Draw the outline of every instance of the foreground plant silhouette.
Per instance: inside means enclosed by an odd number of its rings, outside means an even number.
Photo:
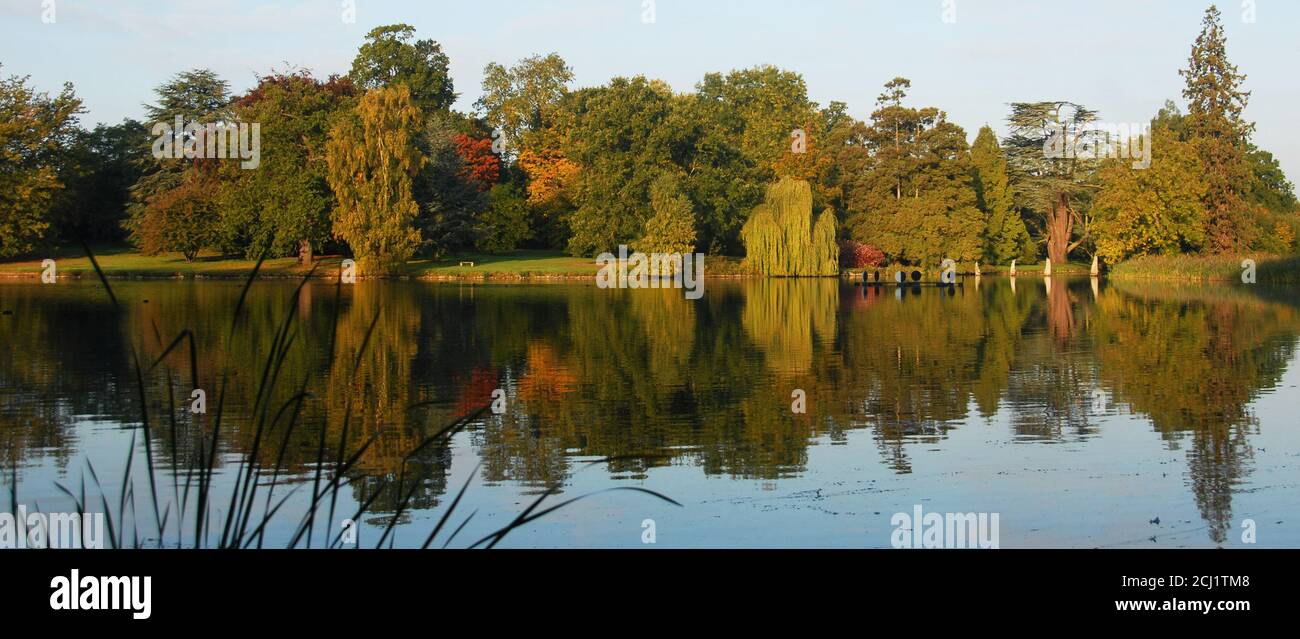
[[[177,547],[234,549],[263,547],[268,526],[295,493],[309,485],[303,482],[277,498],[276,491],[286,481],[281,472],[291,434],[299,422],[304,401],[309,398],[306,379],[293,395],[273,412],[270,405],[283,362],[293,341],[290,330],[304,286],[315,272],[315,267],[301,280],[269,350],[256,391],[251,420],[255,420],[252,447],[241,458],[228,495],[216,495],[213,482],[221,442],[224,401],[230,375],[229,365],[223,367],[210,438],[199,437],[198,464],[172,474],[172,500],[159,509],[160,488],[154,461],[153,428],[146,395],[146,376],[156,371],[173,351],[187,344],[192,388],[199,388],[196,338],[189,329],[181,331],[147,367],[132,342],[131,353],[141,407],[141,423],[149,496],[159,547],[173,528]],[[347,477],[379,435],[373,435],[351,452],[346,445],[352,410],[350,396],[343,417],[339,446],[330,451],[321,428],[307,507],[300,517],[287,548],[311,547],[318,524],[326,530],[326,547],[336,548],[343,542],[343,530],[329,539],[340,489],[348,484]],[[125,538],[128,518],[136,517],[135,477],[136,438],[133,432],[115,510],[90,460],[85,462],[103,509],[109,545],[114,548],[141,547],[140,522],[132,521],[130,541]],[[395,486],[399,500],[375,547],[393,546],[394,533],[421,483],[418,477],[407,487],[406,464],[429,446],[446,441],[484,415],[489,407],[484,406],[465,414],[423,440],[404,456]],[[589,496],[612,491],[632,491],[646,494],[677,506],[681,504],[657,492],[639,487],[616,487],[579,496],[542,508],[544,501],[559,493],[559,486],[551,486],[509,523],[475,542],[470,547],[493,548],[514,530]],[[422,544],[425,549],[438,540],[479,470],[475,468]],[[265,253],[244,281],[225,341],[229,352],[249,290],[265,259]],[[84,518],[89,506],[84,471],[78,493],[58,481],[55,486],[73,501],[78,514]],[[84,249],[115,310],[121,307],[93,252],[83,243]],[[355,378],[379,318],[378,310],[350,366],[350,375]],[[329,360],[334,362],[341,286],[341,277],[336,280]],[[273,468],[260,464],[262,448],[272,434],[280,437]],[[389,483],[385,479],[349,518],[358,522]],[[170,410],[172,459],[176,459],[177,424],[175,410]],[[472,512],[442,542],[445,549],[475,516]],[[14,466],[10,489],[11,507],[17,512],[17,470]],[[174,393],[169,375],[166,394],[174,409]],[[420,402],[406,408],[413,412],[435,402]],[[317,522],[318,511],[327,506],[323,525]],[[187,519],[193,536],[187,542]],[[213,516],[214,507],[225,514]]]

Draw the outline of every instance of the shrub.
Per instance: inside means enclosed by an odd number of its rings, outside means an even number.
[[[842,268],[854,269],[879,268],[885,264],[885,256],[883,252],[874,246],[851,240],[845,240],[840,242],[840,262]]]

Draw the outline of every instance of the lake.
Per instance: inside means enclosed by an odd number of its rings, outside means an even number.
[[[284,500],[255,538],[267,547],[348,544],[420,547],[464,488],[434,546],[466,547],[508,524],[549,489],[542,507],[598,492],[525,524],[500,540],[499,547],[738,547],[889,548],[902,512],[997,514],[1000,547],[1135,548],[1242,546],[1249,538],[1261,547],[1300,547],[1299,297],[1295,292],[1233,285],[1182,286],[1025,277],[966,279],[959,288],[869,288],[835,280],[709,280],[698,302],[675,290],[601,290],[592,283],[522,284],[312,281],[253,282],[236,323],[242,281],[112,281],[117,306],[94,280],[0,283],[0,452],[6,513],[12,489],[28,510],[74,511],[84,489],[90,511],[108,511],[128,545],[192,546],[196,490],[207,485],[211,520],[203,545],[218,545],[237,484],[251,506],[241,516],[256,523]],[[355,455],[307,533],[299,536],[315,490]],[[482,408],[450,438],[428,437]],[[675,500],[679,507],[643,492],[610,488],[644,488]],[[260,470],[239,484],[249,456]],[[202,389],[205,406],[196,414],[194,388]],[[194,471],[212,459],[211,478]],[[365,504],[354,528],[344,524]]]

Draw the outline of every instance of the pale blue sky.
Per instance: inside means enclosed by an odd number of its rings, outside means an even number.
[[[415,25],[420,37],[439,40],[450,57],[461,110],[469,110],[478,94],[483,65],[492,61],[508,63],[534,53],[559,52],[574,68],[579,86],[599,85],[614,76],[642,74],[664,80],[680,91],[688,91],[705,73],[770,63],[802,73],[816,102],[846,101],[855,117],[867,118],[882,84],[898,74],[913,80],[913,103],[940,107],[972,137],[981,125],[991,123],[1001,132],[1009,101],[1067,98],[1099,110],[1107,122],[1135,122],[1148,120],[1166,99],[1181,101],[1179,69],[1184,66],[1206,2],[1194,0],[1090,0],[1077,2],[1012,0],[955,0],[956,23],[943,22],[945,0],[656,0],[656,23],[642,23],[643,0],[356,0],[356,23],[343,23],[343,0],[56,0],[56,23],[42,24],[42,0],[0,0],[0,73],[30,75],[38,86],[49,91],[70,80],[87,105],[87,123],[142,116],[141,104],[152,99],[152,88],[177,71],[201,66],[215,69],[238,91],[248,88],[257,74],[286,63],[306,67],[321,75],[346,72],[365,33],[374,26],[399,22]],[[1300,1],[1256,0],[1256,23],[1243,21],[1243,0],[1221,0],[1231,59],[1249,76],[1247,88],[1255,93],[1246,115],[1258,123],[1256,142],[1278,155],[1290,175],[1300,175],[1300,140],[1293,114],[1300,91],[1295,65],[1300,56]]]

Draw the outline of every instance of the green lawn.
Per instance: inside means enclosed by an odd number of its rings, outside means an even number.
[[[408,262],[402,275],[419,278],[562,277],[594,277],[599,268],[594,259],[573,257],[559,251],[521,250],[499,254],[468,253],[437,260],[419,259]],[[100,266],[109,277],[242,277],[255,266],[256,260],[232,258],[206,253],[190,264],[177,254],[147,256],[125,247],[93,248]],[[50,255],[57,262],[58,276],[93,277],[93,269],[81,249],[63,249]],[[295,258],[276,258],[263,263],[262,275],[274,277],[300,277],[309,271],[299,266]],[[42,272],[42,257],[0,263],[0,276],[36,276]],[[732,275],[740,272],[740,258],[711,257],[706,259],[706,272],[715,275]],[[334,277],[343,259],[339,256],[322,256],[317,259],[317,275],[323,277]],[[472,262],[474,266],[459,266],[463,262]]]
[[[572,275],[593,276],[600,270],[594,259],[573,257],[558,251],[521,250],[499,254],[468,253],[439,260],[413,260],[407,264],[407,273],[414,277],[427,276],[467,277],[484,276],[555,276]],[[474,266],[459,266],[463,262],[472,262]]]
[[[178,254],[147,256],[125,247],[102,247],[94,249],[99,265],[107,275],[123,277],[185,277],[189,276],[236,277],[249,272],[257,262],[252,260],[226,258],[213,254],[204,254],[189,264]],[[50,258],[55,260],[58,276],[93,276],[94,271],[83,251],[78,248],[53,251]],[[37,274],[43,272],[42,261],[47,258],[39,257],[30,259],[0,263],[0,275]],[[305,273],[306,269],[300,268],[293,257],[265,261],[263,271],[269,275],[294,276]],[[340,259],[332,258],[333,265],[337,265]],[[326,267],[331,260],[326,260],[322,267]]]

